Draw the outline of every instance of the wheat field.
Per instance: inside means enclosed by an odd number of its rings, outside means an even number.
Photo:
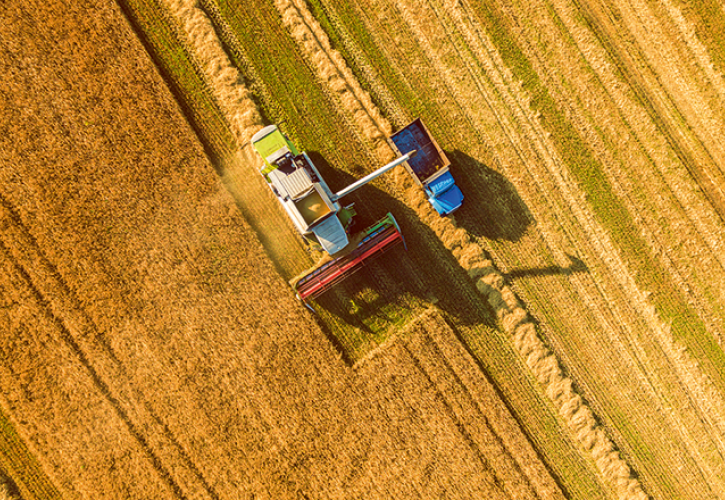
[[[84,3],[12,1],[0,12],[0,115],[0,439],[0,496],[27,500],[53,498],[399,498],[606,499],[725,498],[725,286],[723,142],[725,15],[709,0],[695,6],[679,0],[394,1],[386,0],[90,0]],[[314,313],[297,301],[287,281],[315,261],[257,172],[260,164],[247,141],[261,126],[277,122],[311,156],[334,191],[395,157],[385,138],[420,115],[452,161],[452,172],[467,199],[455,216],[440,218],[402,167],[351,195],[363,223],[393,212],[405,235],[407,251],[395,249],[316,302]]]

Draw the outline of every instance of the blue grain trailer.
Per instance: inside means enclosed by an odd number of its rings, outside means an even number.
[[[449,170],[450,162],[443,151],[434,139],[419,117],[408,125],[390,137],[389,141],[394,150],[403,155],[415,150],[417,154],[412,158],[408,159],[403,165],[413,178],[424,190],[430,203],[440,215],[444,216],[452,213],[460,207],[464,198],[462,193],[456,184]]]

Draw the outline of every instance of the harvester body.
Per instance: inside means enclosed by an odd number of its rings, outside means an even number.
[[[423,188],[428,200],[437,212],[443,216],[453,213],[462,205],[463,195],[450,172],[450,162],[443,151],[425,126],[420,118],[418,118],[389,138],[389,142],[395,151],[402,155],[414,150],[418,151],[415,157],[403,164],[405,168],[411,175],[416,183]]]
[[[351,207],[343,208],[320,175],[317,169],[306,153],[300,153],[276,125],[269,125],[253,136],[251,142],[265,162],[262,173],[298,231],[305,237],[319,244],[324,251],[332,255],[344,249],[349,243],[346,227],[351,219]]]
[[[339,202],[340,198],[352,192],[383,173],[415,156],[415,151],[409,152],[336,193],[332,192],[307,154],[298,150],[276,125],[270,125],[256,133],[251,140],[252,145],[265,162],[261,170],[270,188],[282,205],[298,231],[310,241],[316,242],[329,256],[315,268],[308,270],[291,282],[301,300],[306,301],[319,295],[361,268],[368,259],[381,254],[397,243],[404,241],[397,223],[391,214],[351,238],[348,233],[355,212],[351,205],[343,207]]]

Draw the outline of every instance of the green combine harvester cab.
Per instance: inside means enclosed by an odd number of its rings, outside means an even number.
[[[308,241],[322,249],[330,258],[323,264],[306,272],[293,282],[299,299],[306,301],[319,295],[361,268],[366,260],[382,253],[396,243],[403,242],[403,237],[393,216],[389,214],[377,223],[351,238],[348,232],[355,212],[351,204],[345,208],[339,203],[339,199],[414,156],[416,151],[410,152],[336,193],[332,192],[307,154],[298,150],[276,125],[270,125],[257,132],[251,139],[252,146],[264,161],[261,173],[300,234]]]

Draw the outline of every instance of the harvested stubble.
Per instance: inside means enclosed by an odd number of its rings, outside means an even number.
[[[640,255],[647,255],[646,245],[641,245],[638,250],[632,252],[633,241],[637,239],[631,237],[638,232],[633,225],[621,224],[616,224],[613,231],[626,234],[624,241],[619,237],[615,241],[620,247],[612,252],[598,250],[599,257],[586,257],[589,265],[599,259],[616,264],[612,267],[616,280],[621,284],[611,283],[607,284],[607,276],[612,277],[605,272],[603,278],[601,273],[597,273],[597,282],[587,284],[587,279],[581,279],[578,275],[566,280],[538,280],[532,279],[520,280],[521,288],[527,293],[526,300],[533,306],[533,311],[541,316],[541,311],[544,311],[549,328],[554,328],[554,334],[557,328],[562,328],[562,324],[556,324],[556,309],[563,307],[571,311],[572,299],[574,304],[580,303],[582,299],[588,296],[594,298],[603,291],[598,291],[591,286],[607,286],[606,294],[611,294],[613,289],[625,302],[619,302],[619,306],[608,312],[609,305],[602,306],[600,311],[592,310],[592,317],[596,318],[603,313],[607,315],[603,323],[608,332],[611,327],[622,328],[629,335],[634,334],[632,340],[611,335],[612,344],[621,350],[623,341],[633,347],[632,352],[621,351],[615,354],[622,357],[625,362],[640,364],[644,360],[648,363],[647,368],[640,371],[632,380],[651,377],[647,383],[665,383],[658,388],[655,384],[655,391],[666,391],[657,393],[653,399],[654,405],[645,404],[640,401],[641,396],[635,396],[633,408],[640,408],[646,418],[650,418],[653,408],[657,408],[663,418],[672,423],[670,428],[674,431],[668,435],[668,440],[671,436],[675,442],[681,440],[679,447],[699,460],[706,459],[701,463],[706,467],[702,470],[707,471],[707,461],[711,463],[713,473],[721,469],[721,460],[717,455],[717,446],[722,434],[718,429],[722,413],[720,407],[721,396],[706,377],[702,377],[703,372],[702,368],[697,366],[697,359],[693,357],[691,353],[684,352],[674,339],[667,325],[662,322],[661,315],[668,316],[675,311],[678,315],[673,318],[679,323],[673,331],[677,335],[684,330],[689,330],[691,325],[697,325],[697,318],[690,322],[691,315],[686,306],[682,308],[683,302],[678,302],[676,289],[667,284],[663,287],[666,291],[663,295],[658,282],[655,286],[648,278],[642,279],[642,276],[656,276],[655,283],[667,274],[660,272],[660,268],[650,260],[642,259],[642,269],[637,269],[638,273],[635,277],[624,268],[620,262],[610,260],[612,255],[622,254],[636,257],[635,262],[640,263]],[[639,472],[655,463],[664,464],[674,472],[684,470],[678,468],[676,462],[672,460],[670,450],[667,445],[655,449],[657,453],[662,453],[662,460],[653,461],[647,452],[642,453],[640,448],[642,444],[640,438],[643,434],[639,432],[630,432],[626,439],[615,435],[618,429],[614,428],[615,438],[627,446],[631,443],[632,448],[627,451],[631,454],[633,449],[644,457],[640,465],[635,465]],[[551,203],[547,198],[558,189],[555,184],[544,184],[539,195],[533,194],[527,201],[531,207],[539,211],[536,217],[539,229],[542,233],[546,231],[550,233],[547,237],[558,236],[546,219],[546,211],[541,215],[541,211],[545,201]],[[496,250],[496,260],[506,264],[508,268],[521,266],[520,252],[524,246],[520,244],[507,246],[513,246],[513,254],[507,255],[500,250],[508,245],[496,242],[493,246]],[[667,483],[676,477],[680,482],[680,493],[686,496],[691,490],[693,484],[679,473],[669,474],[665,473],[665,477],[660,476],[654,480],[662,485],[663,491],[672,491]],[[507,63],[520,70],[521,66],[517,67],[518,61],[512,62],[511,53],[515,53],[516,44],[505,37],[505,32],[494,30],[495,37],[499,37],[498,47],[508,54]],[[600,195],[602,187],[607,185],[603,182],[597,182],[596,190],[591,195],[595,202],[599,203],[597,209],[601,212],[603,198],[611,202],[609,211],[605,210],[603,217],[613,213],[617,216],[617,210],[621,208],[613,197],[606,198]],[[567,131],[566,127],[551,127],[558,117],[547,109],[545,125],[559,138],[564,137],[571,137],[571,130]],[[531,57],[533,62],[541,54],[551,54],[553,48],[561,47],[561,40],[555,39],[533,49]],[[565,301],[553,301],[547,299],[552,295],[552,286],[558,287],[562,285],[571,287],[571,283],[576,285]],[[530,185],[536,185],[538,181],[532,182],[515,170],[505,173],[510,178],[516,180],[517,188],[524,192],[528,190]],[[537,82],[524,72],[526,83],[533,91],[537,98],[536,105],[541,106],[542,100],[545,104],[548,98],[543,90],[533,84]],[[474,107],[469,90],[476,86],[467,84],[466,91],[458,94],[458,100],[466,105],[459,111],[465,115],[469,108]],[[580,164],[590,166],[583,175],[591,175],[596,173],[596,164],[588,162],[585,154],[579,157],[568,155],[567,159],[572,162],[572,166],[576,166],[578,161],[583,160]],[[646,289],[656,288],[660,290],[660,295],[652,294],[659,309],[657,311],[650,305],[647,295],[636,288],[635,282]],[[558,56],[552,56],[552,73],[561,73],[563,68],[570,69],[574,64],[561,65],[561,61],[565,59]],[[529,3],[521,2],[520,10],[511,15],[512,19],[527,20],[533,18],[525,12]],[[654,421],[656,429],[653,442],[656,447],[660,436],[665,436],[660,431],[662,424],[660,418],[656,417]],[[450,121],[437,127],[441,137],[451,137],[447,130],[454,125]],[[545,31],[539,28],[522,37],[521,40],[535,40],[537,34]],[[706,495],[709,487],[705,481],[694,479],[698,484],[699,491]],[[598,389],[591,386],[585,389],[590,397],[597,400],[597,395],[601,394]],[[574,365],[582,356],[575,351],[573,355],[569,355],[567,364]],[[536,295],[531,295],[532,291],[546,298],[544,305],[540,304],[538,312],[536,305]],[[582,196],[576,196],[573,201],[584,208],[588,205],[587,200]],[[379,24],[369,23],[368,32],[376,34],[380,32]],[[700,471],[690,463],[689,468],[690,477],[697,478]],[[455,82],[464,71],[454,72],[450,73],[449,82]],[[587,151],[583,143],[569,142],[572,146],[577,146],[576,151]],[[670,406],[668,402],[672,395],[684,403]],[[529,170],[538,165],[538,160],[532,160],[525,168]],[[597,231],[587,239],[600,240],[601,231]],[[469,29],[473,23],[473,29],[482,29],[469,19],[465,21]],[[413,66],[412,70],[419,68],[425,74],[425,62]],[[563,210],[556,212],[555,218],[559,220],[566,211],[566,203]],[[616,290],[618,286],[624,286],[630,298]],[[690,412],[691,406],[689,401],[693,401],[701,407]],[[377,19],[374,11],[369,17],[362,13],[360,17],[368,19]],[[575,335],[581,325],[573,324],[571,332]],[[543,8],[536,11],[540,13],[551,13],[551,8]],[[651,375],[658,372],[664,374],[664,379],[655,378]],[[607,303],[615,304],[614,295],[608,295]],[[399,21],[393,23],[396,27],[395,34],[405,31],[397,28]],[[404,43],[397,44],[387,43],[384,47],[396,47]],[[718,480],[714,475],[710,479],[715,486]],[[620,424],[609,421],[610,429]],[[517,89],[515,82],[508,81],[508,85]],[[533,287],[528,285],[540,281],[540,285]],[[576,288],[580,288],[586,294],[578,294]],[[654,336],[647,333],[648,328],[653,329]],[[585,87],[587,93],[591,94],[591,87]],[[653,390],[645,384],[643,388],[648,391]],[[672,385],[667,386],[667,380],[673,380]],[[711,403],[716,411],[709,411]],[[450,39],[455,39],[455,34],[449,34]],[[500,109],[497,103],[494,108],[505,110],[505,106]],[[612,225],[610,220],[608,229],[612,230]],[[507,159],[504,163],[510,163],[512,159]],[[390,53],[397,54],[395,50],[391,49]],[[490,73],[495,73],[496,69],[491,69]],[[446,44],[444,39],[439,45]],[[486,29],[492,29],[488,23]],[[561,147],[561,143],[557,143],[556,147]],[[583,365],[585,370],[590,367]],[[562,141],[565,146],[568,141]],[[561,345],[556,347],[561,351]],[[717,373],[711,370],[707,373]],[[691,460],[685,454],[686,460]],[[643,332],[641,337],[638,332]],[[380,65],[386,65],[387,61]],[[602,241],[596,241],[598,245]],[[698,338],[702,338],[698,332]],[[472,133],[471,138],[476,136]],[[637,306],[632,309],[631,305]],[[444,13],[441,17],[448,15]],[[588,50],[583,51],[588,54]],[[520,71],[516,74],[521,75]]]
[[[566,377],[553,353],[545,346],[538,336],[532,322],[528,319],[515,294],[505,282],[500,272],[494,268],[483,249],[449,220],[438,217],[428,205],[420,189],[408,187],[406,195],[408,203],[435,232],[466,270],[476,277],[476,286],[497,314],[507,332],[512,336],[516,347],[557,408],[574,435],[594,460],[601,474],[614,488],[620,498],[647,498],[638,481],[632,475],[629,467],[620,456],[589,408],[572,388],[571,380]],[[313,45],[310,39],[299,38],[301,49],[317,64],[316,68],[322,82],[328,84],[332,73],[343,73],[338,65],[318,54],[329,48],[329,41],[322,42],[324,34],[318,32],[314,39],[319,42]],[[397,172],[396,181],[401,192],[410,183],[404,173]],[[358,108],[363,109],[371,104],[358,101]],[[303,18],[308,17],[300,13],[303,7],[297,6],[298,15]],[[330,90],[340,92],[342,88],[330,86]],[[407,8],[399,5],[404,13]],[[366,126],[364,121],[360,126]]]
[[[619,498],[647,498],[638,481],[632,477],[629,467],[619,454],[590,409],[573,388],[571,379],[566,376],[554,354],[542,342],[533,323],[500,272],[495,268],[483,248],[463,237],[453,224],[445,225],[427,205],[424,199],[417,204],[425,211],[421,214],[437,228],[437,233],[473,279],[478,289],[496,313],[505,331],[511,335],[515,346],[558,410],[560,414],[584,449],[589,452],[606,480],[614,485]],[[410,198],[422,198],[417,190],[410,192]]]
[[[673,59],[691,60],[698,58],[691,54],[677,58],[652,56],[638,46],[648,28],[634,23],[639,32],[631,32],[624,26],[609,21],[609,15],[622,16],[615,6],[593,3],[583,9],[586,19],[585,26],[574,8],[566,3],[556,6],[560,17],[579,49],[574,57],[567,55],[585,70],[580,73],[595,74],[605,92],[583,94],[583,85],[567,71],[566,78],[575,83],[576,94],[566,91],[570,107],[573,96],[587,95],[587,109],[598,126],[576,124],[584,136],[594,143],[607,163],[610,180],[645,235],[648,243],[659,255],[667,271],[715,336],[720,340],[725,332],[721,284],[725,270],[723,253],[722,222],[725,206],[722,177],[706,142],[697,137],[701,128],[690,115],[712,115],[712,109],[722,107],[720,100],[712,104],[710,94],[714,87],[704,72],[682,68]],[[669,39],[675,38],[659,26],[658,38],[665,50],[687,52]],[[624,135],[638,140],[611,148]],[[667,25],[664,14],[660,15],[661,23],[655,22],[649,14],[648,23]],[[688,95],[685,109],[677,100],[684,95]],[[578,60],[583,52],[588,67]],[[616,57],[616,68],[606,59]],[[702,131],[707,136],[712,143],[712,132]],[[627,18],[640,16],[628,11]],[[644,46],[660,45],[650,42]]]

